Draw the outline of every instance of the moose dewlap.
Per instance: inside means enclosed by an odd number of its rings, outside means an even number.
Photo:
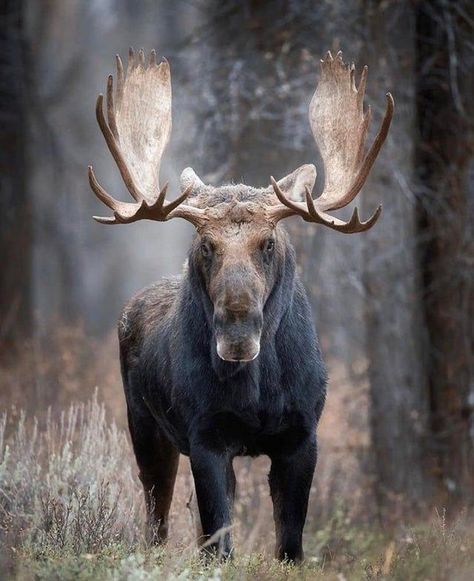
[[[171,132],[171,81],[168,61],[157,62],[154,50],[146,64],[144,52],[130,52],[127,73],[117,55],[116,88],[112,76],[108,77],[105,108],[102,94],[98,97],[96,111],[99,126],[134,202],[118,202],[99,185],[90,166],[88,180],[96,196],[114,212],[112,217],[94,217],[103,224],[123,224],[145,219],[164,221],[180,216],[197,228],[183,275],[163,280],[139,292],[124,308],[119,324],[120,356],[131,438],[146,497],[149,539],[159,543],[167,539],[169,511],[180,453],[190,456],[200,517],[198,538],[207,550],[228,556],[233,550],[230,532],[235,485],[232,459],[239,455],[268,455],[271,460],[270,483],[276,531],[276,554],[280,559],[302,560],[302,534],[317,455],[316,429],[324,405],[326,390],[326,375],[306,294],[295,269],[295,253],[279,221],[295,215],[344,233],[362,232],[372,227],[380,216],[381,206],[367,221],[361,221],[356,208],[347,223],[327,213],[348,205],[360,191],[388,133],[395,103],[388,93],[385,116],[372,146],[365,154],[365,142],[371,111],[363,106],[368,67],[364,67],[357,86],[354,65],[345,65],[339,52],[334,59],[329,51],[321,63],[320,79],[310,105],[309,122],[325,167],[325,191],[316,199],[311,198],[317,172],[313,165],[303,165],[286,177],[260,189],[240,184],[215,187],[203,183],[189,167],[181,175],[181,194],[172,202],[166,200],[167,185],[160,188],[158,169]]]

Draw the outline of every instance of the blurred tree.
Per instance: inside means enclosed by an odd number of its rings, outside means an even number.
[[[78,181],[79,165],[83,175],[83,167],[79,162],[81,152],[74,141],[84,128],[76,120],[81,111],[79,102],[84,100],[83,91],[78,81],[83,73],[83,52],[80,48],[80,39],[84,37],[85,22],[89,11],[75,0],[50,0],[44,4],[25,0],[25,21],[28,26],[27,32],[34,54],[31,64],[31,110],[30,129],[32,137],[30,171],[28,178],[32,185],[32,194],[35,211],[35,253],[34,286],[37,330],[44,335],[50,333],[52,320],[62,320],[74,325],[84,315],[79,311],[80,298],[83,294],[82,274],[77,266],[77,251],[81,204],[79,196],[73,194]],[[93,45],[95,39],[92,31],[88,30],[89,44]],[[78,97],[75,103],[71,103],[74,96]]]
[[[421,280],[417,259],[416,205],[414,188],[415,90],[415,15],[410,2],[380,2],[376,0],[365,4],[363,53],[371,71],[368,91],[375,96],[369,100],[379,108],[374,111],[376,119],[380,119],[382,104],[379,97],[388,89],[394,93],[396,108],[389,139],[384,147],[388,150],[388,163],[375,165],[372,175],[373,187],[368,187],[363,198],[372,207],[382,199],[384,206],[382,221],[365,236],[366,280],[367,343],[371,405],[371,436],[375,466],[375,488],[382,515],[395,519],[408,507],[412,509],[428,502],[433,482],[428,451],[429,437],[429,395],[423,355],[424,324],[422,315]]]
[[[29,107],[28,96],[28,79],[26,63],[26,39],[24,27],[24,9],[22,0],[3,0],[0,6],[0,69],[2,73],[0,84],[0,123],[2,127],[0,134],[0,213],[2,217],[2,225],[0,229],[0,254],[2,258],[2,273],[0,279],[0,353],[10,352],[5,350],[6,345],[31,332],[32,315],[31,288],[32,226],[31,203],[27,186],[28,162],[27,156]]]
[[[397,105],[396,119],[388,146],[392,163],[389,169],[376,166],[374,175],[378,188],[368,189],[366,199],[375,199],[384,191],[384,228],[371,231],[367,243],[368,333],[369,368],[372,408],[372,439],[379,504],[394,516],[393,507],[403,507],[406,500],[413,506],[425,505],[440,482],[453,499],[467,500],[472,493],[474,473],[472,376],[474,368],[473,327],[474,316],[472,207],[473,109],[471,96],[474,89],[472,34],[474,18],[472,2],[434,2],[400,3],[375,1],[366,4],[367,36],[364,43],[368,62],[375,65],[384,82],[394,89]]]
[[[420,261],[424,282],[424,309],[428,333],[428,372],[431,395],[433,445],[438,461],[439,475],[444,486],[456,498],[465,501],[472,493],[474,485],[474,313],[474,278],[473,273],[474,243],[473,229],[474,207],[473,203],[474,185],[473,165],[474,145],[474,46],[474,3],[464,0],[454,2],[437,0],[417,2],[417,103],[419,138],[417,148],[417,164],[419,184],[419,235],[421,246]]]
[[[206,170],[213,181],[234,180],[267,186],[272,172],[279,178],[293,170],[301,157],[301,144],[297,145],[297,135],[289,139],[285,129],[285,121],[290,111],[294,114],[295,96],[291,92],[292,79],[287,77],[288,71],[303,73],[300,43],[296,34],[301,28],[303,13],[299,2],[293,6],[286,0],[270,3],[257,0],[250,0],[240,3],[232,0],[223,2],[210,0],[206,11],[208,35],[202,37],[206,42],[200,48],[206,53],[207,111],[208,132],[200,137],[206,141]],[[286,18],[272,18],[278,13],[286,14]]]

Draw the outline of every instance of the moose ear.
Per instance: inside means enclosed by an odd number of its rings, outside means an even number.
[[[189,186],[193,185],[193,194],[190,196],[198,194],[201,189],[206,186],[191,167],[186,167],[182,172],[180,178],[180,183],[181,191],[184,192]]]
[[[295,202],[304,201],[305,197],[305,189],[308,188],[310,192],[313,190],[316,179],[316,167],[312,164],[304,164],[290,174],[278,181],[278,185],[285,194],[288,199]]]

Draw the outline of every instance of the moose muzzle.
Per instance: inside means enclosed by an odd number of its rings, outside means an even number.
[[[214,318],[214,326],[216,341],[217,352],[220,358],[226,361],[233,362],[248,362],[253,360],[259,355],[260,349],[260,340],[263,321],[262,310],[255,306],[249,309],[232,310],[228,308],[216,308]]]

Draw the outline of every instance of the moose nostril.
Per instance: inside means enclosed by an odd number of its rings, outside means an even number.
[[[218,320],[229,322],[234,319],[242,319],[246,317],[252,309],[249,305],[244,305],[236,303],[222,303],[215,306],[215,316]]]
[[[251,310],[246,307],[241,307],[239,308],[226,308],[226,320],[230,323],[240,321],[245,321],[250,318]]]
[[[248,313],[251,308],[251,303],[247,301],[246,302],[240,301],[232,301],[234,302],[229,302],[225,304],[224,308],[227,312],[232,313],[236,315],[244,315]]]
[[[251,333],[260,333],[263,322],[263,310],[257,298],[253,297],[246,301],[242,301],[240,292],[233,295],[227,292],[226,296],[219,297],[214,304],[214,313],[213,322],[216,332],[225,334],[230,337],[239,338],[247,336]]]

